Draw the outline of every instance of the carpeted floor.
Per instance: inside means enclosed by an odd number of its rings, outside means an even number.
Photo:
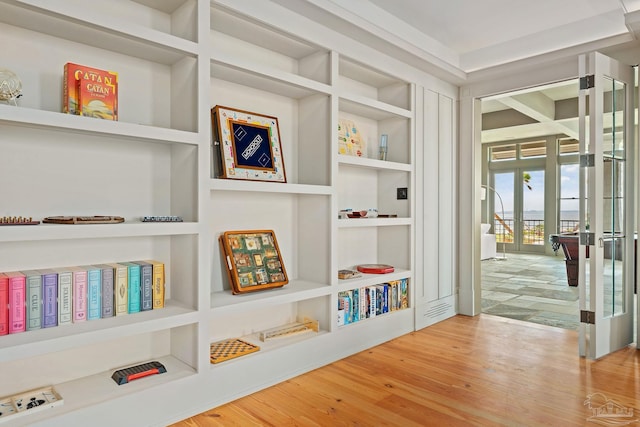
[[[481,261],[482,273],[482,312],[489,314],[568,329],[578,330],[579,321],[578,288],[568,286],[564,258],[561,254],[554,256],[523,254],[507,254],[507,260],[490,259]]]

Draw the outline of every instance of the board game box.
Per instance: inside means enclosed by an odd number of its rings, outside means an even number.
[[[220,243],[223,256],[227,265],[227,270],[233,294],[237,294],[270,288],[281,287],[288,283],[288,278],[274,232],[270,230],[249,230],[247,231],[226,231],[220,237]]]
[[[109,120],[118,120],[118,73],[111,71],[103,70],[69,62],[64,66],[63,103],[63,112],[65,113]]]

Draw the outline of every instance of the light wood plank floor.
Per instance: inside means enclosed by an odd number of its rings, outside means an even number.
[[[630,425],[640,426],[640,353],[634,345],[597,361],[582,359],[577,354],[577,332],[484,314],[476,317],[457,316],[417,332],[412,333],[178,423],[174,427],[239,426],[549,426],[597,426],[589,417],[594,413],[585,402],[589,395],[594,395],[592,407],[600,405],[604,396],[635,415]]]

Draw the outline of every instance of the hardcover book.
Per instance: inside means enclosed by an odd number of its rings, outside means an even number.
[[[9,314],[8,307],[8,301],[9,297],[8,288],[8,276],[4,273],[0,273],[0,336],[8,334],[8,318]]]
[[[126,266],[128,270],[127,278],[128,284],[128,313],[136,313],[141,311],[141,288],[140,265],[130,262],[123,262],[122,265]]]
[[[9,301],[8,305],[9,311],[9,326],[8,330],[9,334],[24,332],[26,329],[26,312],[25,308],[26,290],[26,277],[23,273],[15,271],[17,272],[10,272],[4,273],[8,276]]]
[[[113,317],[115,313],[114,310],[114,270],[113,266],[107,265],[98,265],[97,267],[101,269],[102,281],[102,298],[101,317],[104,318]]]
[[[70,269],[66,268],[60,268],[55,270],[58,275],[58,325],[67,325],[72,323],[73,307],[73,301],[72,297],[73,293],[73,275]]]
[[[40,272],[35,270],[31,270],[27,271],[23,271],[26,277],[26,327],[26,331],[40,329],[42,326],[42,277]]]
[[[114,121],[118,119],[118,73],[111,71],[103,70],[72,63],[67,63],[64,67],[63,100],[63,112],[69,114],[80,115]]]
[[[151,263],[144,261],[137,261],[134,263],[140,265],[141,306],[141,311],[145,311],[153,309],[153,266]]]
[[[165,274],[164,263],[154,260],[147,260],[153,267],[153,280],[152,285],[153,309],[163,308],[165,304]]]
[[[80,267],[69,267],[72,273],[73,289],[72,293],[73,295],[73,301],[72,310],[74,323],[88,320],[87,319],[87,271]]]
[[[107,264],[114,268],[114,286],[115,298],[114,296],[115,312],[116,316],[124,315],[128,314],[128,267],[122,264],[114,263],[115,264]]]
[[[93,320],[101,318],[102,306],[102,271],[99,267],[93,266],[85,266],[87,273],[87,320]]]
[[[58,325],[58,315],[57,311],[58,307],[58,274],[53,270],[41,270],[42,278],[42,327],[44,328],[53,327]]]

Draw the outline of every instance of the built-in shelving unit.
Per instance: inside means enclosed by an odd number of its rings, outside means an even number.
[[[19,419],[35,425],[161,425],[220,404],[414,330],[412,291],[414,276],[414,84],[328,48],[319,40],[307,40],[216,0],[120,0],[117,7],[78,0],[11,0],[0,2],[0,31],[6,65],[20,77],[25,91],[17,106],[0,105],[0,170],[4,183],[0,216],[117,215],[126,218],[123,224],[74,226],[46,224],[0,228],[0,272],[116,262],[120,260],[155,259],[166,263],[166,308],[0,337],[0,397],[39,387],[55,386],[65,404]],[[217,105],[278,117],[287,183],[219,179],[216,175],[209,109]],[[290,281],[285,287],[233,296],[217,240],[224,230],[274,230]],[[111,122],[62,114],[62,72],[66,61],[119,72],[119,122]],[[391,312],[353,328],[338,328],[336,319],[340,292],[408,278],[409,309]],[[338,155],[337,128],[341,117],[357,121],[368,147],[364,157]],[[241,338],[261,346],[258,352],[215,365],[209,362],[209,344],[228,338]],[[169,372],[119,387],[110,377],[115,369],[157,359]],[[258,332],[304,318],[318,320],[319,332],[261,343]],[[337,271],[363,263],[393,264],[396,272],[338,281]],[[338,219],[339,209],[374,209],[394,216],[387,218]],[[144,215],[178,215],[183,223],[142,223]],[[380,134],[390,136],[387,160],[376,158]],[[397,188],[408,188],[409,200],[397,200]]]

